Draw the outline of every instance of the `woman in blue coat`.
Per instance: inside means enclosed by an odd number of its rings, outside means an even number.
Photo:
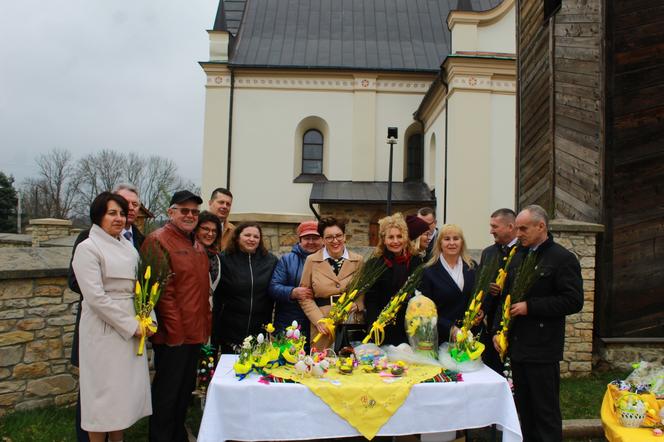
[[[469,256],[462,229],[458,225],[446,224],[440,230],[435,243],[432,256],[424,272],[421,287],[421,292],[436,304],[438,315],[438,339],[440,343],[450,340],[450,336],[456,335],[457,326],[463,316],[473,290],[475,279],[476,264]]]

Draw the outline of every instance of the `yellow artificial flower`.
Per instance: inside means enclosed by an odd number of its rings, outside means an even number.
[[[265,329],[268,333],[273,333],[275,330],[275,328],[272,323],[268,323]]]
[[[135,289],[135,293],[136,295],[140,295],[141,293],[141,287],[139,282],[137,281],[136,280]]]
[[[151,266],[148,265],[146,268],[144,276],[144,280],[148,281],[150,279],[151,275]]]
[[[159,284],[160,283],[156,282],[152,285],[151,295],[152,297],[156,296],[157,292],[159,288]]]

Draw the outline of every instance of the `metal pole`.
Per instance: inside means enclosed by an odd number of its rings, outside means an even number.
[[[394,140],[390,139],[388,142],[390,145],[389,167],[388,178],[387,201],[387,216],[391,215],[391,210],[392,188],[392,180],[393,158],[393,152]]]
[[[21,191],[17,192],[17,233],[20,234],[21,232],[21,209],[22,211],[21,202]]]

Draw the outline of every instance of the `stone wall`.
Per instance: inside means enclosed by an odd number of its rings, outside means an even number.
[[[385,204],[345,205],[347,204],[320,204],[320,213],[321,217],[326,217],[330,216],[340,219],[346,220],[346,242],[349,248],[360,247],[366,247],[370,245],[370,237],[373,231],[376,236],[378,232],[378,227],[377,223],[379,219],[385,216],[386,212]],[[420,206],[412,205],[393,205],[393,213],[400,212],[405,216],[409,214],[415,214]]]
[[[584,299],[584,305],[581,312],[568,316],[566,322],[566,335],[564,351],[564,359],[560,365],[562,376],[570,376],[589,375],[592,369],[593,339],[595,286],[596,244],[597,234],[603,230],[601,225],[563,220],[552,220],[551,229],[556,242],[576,254],[580,262],[583,281]]]
[[[290,252],[292,247],[298,242],[296,230],[298,223],[277,223],[263,222],[261,225],[265,245],[268,250],[278,256],[282,254]]]
[[[26,230],[32,237],[32,247],[39,247],[41,243],[50,240],[70,236],[72,231],[72,221],[59,219],[46,218],[44,219],[33,219],[29,221],[30,226]]]
[[[608,363],[614,368],[625,370],[631,370],[633,363],[644,361],[654,363],[664,367],[664,341],[660,338],[644,338],[640,339],[620,338],[609,338],[601,341],[597,347],[597,352],[600,359]]]
[[[67,405],[75,402],[77,395],[77,373],[69,362],[75,317],[76,302],[80,297],[67,289],[66,275],[71,248],[50,248],[46,249],[11,249],[0,255],[0,307],[0,417],[12,409],[19,410],[50,405]]]

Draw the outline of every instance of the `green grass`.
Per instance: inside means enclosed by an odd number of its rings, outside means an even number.
[[[0,441],[5,442],[68,442],[76,440],[75,425],[75,407],[61,408],[52,406],[45,408],[16,412],[7,415],[0,419]],[[125,432],[123,441],[128,442],[148,441],[148,418],[144,418],[135,424]],[[195,400],[193,405],[189,409],[186,421],[188,426],[196,436],[202,417],[202,412],[198,400]]]
[[[16,412],[10,414],[0,419],[0,441],[5,442],[67,442],[76,440],[74,428],[75,408],[67,408],[47,407],[47,408]],[[590,377],[561,379],[561,408],[564,419],[599,418],[602,399],[606,388],[606,384],[615,379],[624,379],[628,373],[618,371],[607,371],[609,372],[593,373]],[[125,442],[144,441],[148,439],[148,419],[146,418],[138,422],[127,431],[124,438]],[[198,400],[194,400],[187,417],[187,424],[196,436],[202,417],[202,411]]]
[[[599,418],[602,400],[606,390],[606,385],[614,379],[623,379],[627,376],[628,372],[620,371],[608,371],[599,373],[593,372],[589,377],[577,378],[567,378],[561,380],[560,402],[563,419],[584,419]]]

